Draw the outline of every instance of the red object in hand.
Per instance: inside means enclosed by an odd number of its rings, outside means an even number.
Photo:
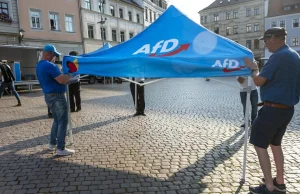
[[[78,66],[74,63],[70,61],[67,61],[67,66],[69,69],[69,73],[73,73],[78,71]]]

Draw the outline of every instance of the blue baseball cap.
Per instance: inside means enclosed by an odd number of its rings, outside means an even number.
[[[48,52],[54,52],[56,57],[59,57],[57,56],[61,55],[61,53],[59,53],[53,45],[49,44],[48,44],[44,47],[43,51]]]

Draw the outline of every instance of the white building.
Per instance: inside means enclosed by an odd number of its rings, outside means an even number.
[[[155,21],[167,8],[167,2],[164,0],[143,0],[144,8],[145,28],[146,27],[147,27]]]
[[[81,0],[81,12],[80,10],[84,49],[85,53],[91,52],[100,48],[104,43],[108,42],[113,46],[125,41],[140,33],[144,28],[144,10],[140,3],[136,3],[135,1],[131,0]],[[102,14],[102,20],[100,19]],[[101,20],[103,24],[100,23]]]

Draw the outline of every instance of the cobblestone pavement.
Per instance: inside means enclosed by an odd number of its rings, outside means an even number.
[[[135,113],[128,82],[112,86],[99,84],[82,86],[82,111],[72,114],[74,140],[75,144],[71,146],[76,150],[76,155],[65,157],[55,157],[53,153],[47,150],[48,138],[52,120],[46,117],[47,111],[41,91],[21,94],[22,107],[13,107],[16,103],[14,96],[6,96],[0,100],[0,194],[5,193],[147,193],[165,193],[169,194],[182,193],[221,193],[225,194],[240,193],[248,193],[248,185],[253,184],[258,184],[262,176],[254,149],[250,144],[248,148],[247,175],[245,186],[239,187],[242,170],[243,152],[243,130],[239,127],[242,122],[242,108],[239,97],[239,89],[213,80],[207,82],[203,79],[169,79],[146,86],[146,117],[131,117]],[[300,107],[297,106],[294,118],[285,136],[283,144],[286,162],[286,177],[288,193],[300,193]],[[231,78],[222,78],[221,81],[237,86],[236,82]]]

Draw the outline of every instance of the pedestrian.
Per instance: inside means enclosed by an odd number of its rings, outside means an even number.
[[[283,151],[281,145],[282,139],[285,133],[286,129],[292,118],[294,113],[294,106],[299,102],[300,88],[300,58],[298,53],[287,45],[286,44],[286,37],[287,33],[284,28],[277,27],[268,29],[260,39],[264,41],[266,47],[272,54],[267,62],[263,67],[261,72],[259,72],[257,64],[247,59],[244,60],[249,69],[251,69],[254,82],[257,86],[260,86],[260,93],[263,107],[259,111],[257,118],[253,121],[250,143],[254,145],[264,177],[265,183],[257,187],[249,187],[250,191],[255,194],[266,193],[271,194],[276,192],[285,193],[286,191],[286,187],[284,183],[284,160]],[[271,170],[271,165],[267,149],[269,145],[270,145],[274,158],[276,169],[276,177],[272,179]]]
[[[53,45],[48,44],[44,47],[41,60],[38,63],[36,67],[36,73],[44,94],[46,103],[50,108],[54,119],[51,130],[49,148],[52,150],[56,148],[56,155],[62,156],[63,155],[71,155],[76,151],[65,148],[65,141],[67,129],[68,121],[68,109],[67,102],[65,97],[66,87],[65,85],[70,79],[69,75],[63,75],[57,66],[52,62],[53,58],[58,57],[60,54]]]
[[[81,104],[80,87],[81,83],[80,82],[80,78],[73,80],[72,81],[69,85],[69,89],[70,105],[71,112],[79,112],[81,109]],[[71,56],[76,56],[78,55],[77,52],[73,51],[72,51],[68,54]],[[76,101],[76,111],[75,108],[75,103]],[[75,102],[74,103],[74,99],[75,97]],[[75,76],[75,74],[72,75]]]
[[[145,108],[144,90],[144,86],[141,86],[136,84],[131,82],[130,85],[131,93],[133,98],[134,104],[136,108],[136,113],[132,116],[140,116],[138,115],[146,116],[144,112]],[[132,80],[137,82],[140,83],[144,83],[144,78],[133,78]],[[137,100],[136,102],[135,93],[135,86],[137,85]]]
[[[253,81],[253,79],[251,79],[251,91],[250,95],[251,109],[251,126],[253,122],[257,115],[257,114],[258,106],[257,108],[258,100],[258,95],[257,88]],[[240,97],[243,108],[243,111],[245,117],[246,102],[248,85],[248,77],[240,76],[239,77],[238,75],[237,80],[240,84]],[[241,127],[245,127],[245,124],[242,124]]]
[[[1,99],[4,92],[5,88],[9,87],[10,91],[14,94],[18,102],[17,106],[21,106],[21,101],[18,93],[15,88],[14,84],[15,78],[12,72],[10,67],[5,63],[7,62],[1,62],[0,65],[0,77],[3,77],[3,82],[1,82],[0,91],[0,97]]]

